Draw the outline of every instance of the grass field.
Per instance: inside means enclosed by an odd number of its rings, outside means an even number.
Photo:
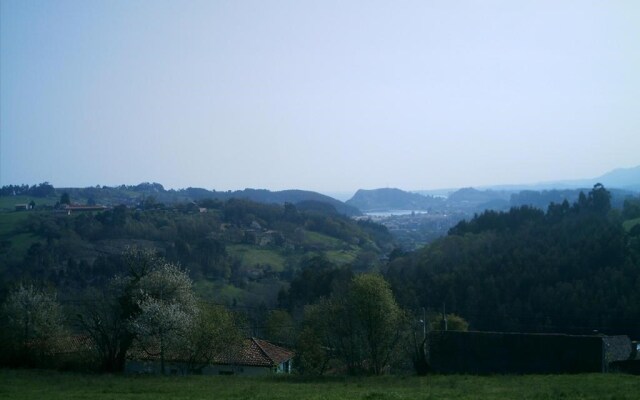
[[[30,212],[0,212],[0,236],[5,236],[13,233],[18,226],[30,216]]]
[[[304,242],[308,245],[314,245],[325,246],[328,248],[339,248],[344,246],[345,244],[344,242],[338,239],[318,232],[310,231],[305,231],[305,237]]]
[[[639,224],[640,224],[640,218],[635,218],[637,219],[628,220],[623,223],[623,228],[628,232],[635,226]]]
[[[327,259],[331,262],[337,265],[344,265],[353,262],[356,258],[357,255],[355,251],[351,250],[329,250],[324,253]]]
[[[9,211],[13,211],[16,204],[26,204],[32,201],[37,205],[35,207],[45,205],[50,206],[55,204],[58,199],[57,197],[52,197],[42,198],[30,196],[21,196],[0,196],[0,210]]]
[[[15,252],[22,256],[32,244],[39,240],[31,234],[27,233],[17,233],[21,224],[28,219],[33,212],[0,212],[0,240],[5,240],[10,241]]]
[[[246,294],[244,290],[231,285],[202,279],[194,282],[194,289],[197,295],[204,300],[222,304],[231,304],[234,298],[239,300],[244,298]]]
[[[630,400],[640,398],[640,377],[614,374],[499,376],[441,376],[425,377],[333,378],[306,380],[294,377],[274,377],[255,378],[226,376],[154,377],[134,377],[107,375],[89,375],[43,371],[0,370],[0,398],[5,399],[255,399],[432,399],[573,399]]]
[[[243,264],[247,266],[264,265],[270,265],[274,271],[280,272],[284,269],[285,259],[277,252],[273,250],[260,248],[255,246],[243,245],[231,245],[227,247],[227,251],[232,255],[240,258]]]

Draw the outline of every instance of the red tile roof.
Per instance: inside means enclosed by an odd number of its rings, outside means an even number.
[[[290,350],[276,345],[265,340],[252,337],[244,340],[240,346],[228,346],[224,352],[213,357],[211,364],[266,367],[275,367],[284,362],[293,358],[295,353]],[[149,361],[160,359],[158,355],[150,355],[139,347],[135,345],[128,351],[128,359],[146,360]],[[179,361],[188,358],[184,355],[167,355],[167,359],[174,361]]]
[[[227,364],[251,366],[273,367],[294,357],[294,352],[290,350],[273,344],[265,340],[259,339],[253,337],[244,341],[241,349],[235,349],[231,348],[226,352],[214,358],[213,364]]]

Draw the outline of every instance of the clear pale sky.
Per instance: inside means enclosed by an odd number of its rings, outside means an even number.
[[[295,188],[323,191],[350,191],[360,188],[397,187],[409,190],[596,177],[614,168],[640,165],[640,1],[512,1],[282,1],[0,0],[0,185],[48,181],[57,187],[132,184],[153,180],[172,188],[195,187],[222,190],[250,187],[274,189]]]

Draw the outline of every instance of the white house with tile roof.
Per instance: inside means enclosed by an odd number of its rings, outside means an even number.
[[[243,341],[242,346],[236,347],[229,347],[225,352],[214,357],[211,363],[194,373],[206,375],[263,375],[277,373],[290,373],[292,369],[292,360],[295,354],[290,350],[261,339],[251,337]],[[125,373],[136,374],[159,374],[161,369],[158,357],[145,356],[139,352],[131,352],[125,364]],[[189,373],[187,363],[179,359],[165,360],[165,369],[169,374],[182,375]]]

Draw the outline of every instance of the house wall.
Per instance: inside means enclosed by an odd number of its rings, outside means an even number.
[[[632,358],[633,347],[630,338],[627,336],[609,336],[603,338],[605,357],[606,364],[613,362],[624,361]],[[607,364],[606,368],[608,368]]]
[[[148,361],[126,360],[124,372],[127,374],[161,374],[161,365],[159,361]],[[165,362],[165,373],[171,375],[186,375],[188,371],[187,367],[185,363]]]
[[[605,372],[605,350],[603,346],[603,338],[598,336],[582,336],[475,332],[435,331],[429,334],[429,355],[431,367],[437,372],[446,373],[574,373],[587,372]]]
[[[291,373],[292,369],[292,360],[288,360],[284,362],[279,364],[277,368],[277,373]]]
[[[265,367],[230,365],[213,364],[202,368],[200,374],[205,375],[236,375],[253,376],[268,375],[276,372],[277,368]],[[161,369],[160,362],[156,361],[140,361],[128,360],[125,365],[125,373],[130,374],[161,374]],[[165,372],[169,375],[187,375],[189,372],[186,363],[165,362]]]
[[[232,375],[255,376],[268,375],[273,373],[275,371],[269,367],[242,366],[234,365],[211,365],[203,368],[202,373],[204,375]]]

